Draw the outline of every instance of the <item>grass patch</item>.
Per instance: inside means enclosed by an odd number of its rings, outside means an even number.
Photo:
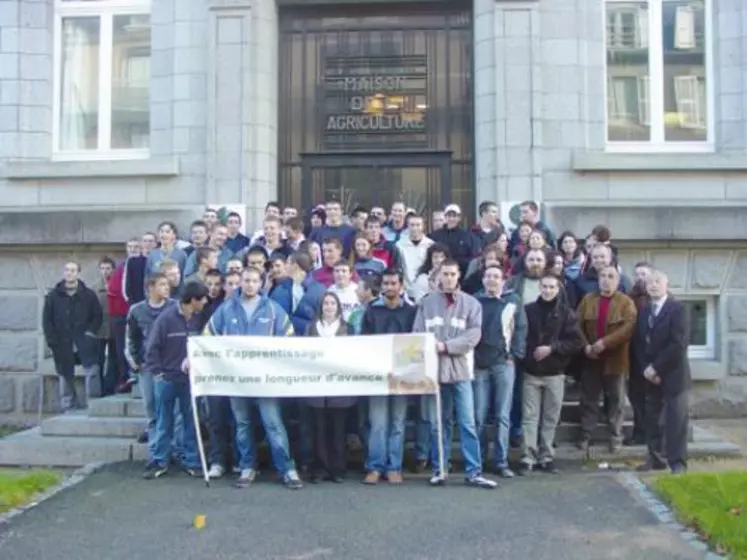
[[[40,470],[22,470],[2,469],[0,473],[0,514],[29,502],[34,496],[60,481],[63,476],[60,472]]]
[[[673,508],[680,521],[692,527],[720,553],[728,553],[738,560],[747,560],[747,470],[737,472],[711,472],[697,473],[675,476],[662,476],[654,478],[652,482],[654,487]]]
[[[0,438],[7,436],[22,430],[24,428],[16,427],[17,426],[0,425]]]

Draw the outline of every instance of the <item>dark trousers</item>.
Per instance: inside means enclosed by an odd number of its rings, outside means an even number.
[[[600,398],[604,395],[604,410],[609,430],[611,442],[618,444],[622,442],[623,412],[625,393],[625,375],[605,375],[596,369],[586,369],[583,374],[581,380],[581,397],[580,401],[581,417],[581,437],[586,440],[590,439],[598,423]]]
[[[314,432],[313,443],[313,462],[312,471],[318,475],[342,476],[346,468],[346,422],[349,410],[348,408],[321,408],[311,407],[311,413]]]
[[[665,395],[660,387],[647,382],[646,399],[646,435],[650,461],[653,466],[661,467],[667,465],[671,468],[687,465],[687,447],[689,420],[689,395],[687,391],[674,395]]]
[[[523,372],[517,364],[515,371],[515,378],[510,413],[510,422],[509,435],[511,438],[523,436],[522,423],[522,418],[523,394],[522,390],[523,380]]]
[[[129,367],[125,355],[125,342],[126,324],[127,320],[126,316],[122,317],[116,316],[111,318],[111,332],[114,338],[115,346],[117,370],[117,384],[124,383],[129,377]]]
[[[102,396],[105,396],[114,394],[118,378],[118,364],[115,341],[112,337],[108,339],[100,339],[99,344],[99,349],[98,360],[102,391]]]
[[[235,426],[229,397],[221,396],[207,396],[208,416],[208,425],[210,444],[209,461],[210,465],[218,464],[226,468],[238,465],[238,455],[235,444]]]
[[[645,438],[646,430],[645,416],[646,402],[646,386],[648,383],[642,375],[637,373],[632,373],[628,379],[628,398],[633,409],[634,421],[633,433],[632,435],[634,439],[640,439]]]

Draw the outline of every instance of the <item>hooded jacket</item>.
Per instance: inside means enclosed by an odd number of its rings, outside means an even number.
[[[432,332],[437,341],[445,343],[446,352],[439,355],[439,378],[441,383],[453,383],[471,381],[473,377],[474,356],[473,352],[480,340],[482,325],[482,308],[475,298],[463,292],[456,292],[452,294],[445,294],[441,292],[432,292],[421,300],[416,317],[413,332]]]
[[[509,360],[521,360],[525,354],[526,332],[526,315],[519,296],[510,290],[497,297],[488,296],[485,292],[478,293],[476,297],[482,308],[482,322],[481,339],[475,350],[475,368],[484,370],[494,366],[504,364]]]
[[[237,290],[233,297],[225,302],[215,311],[205,327],[203,334],[208,336],[229,335],[274,336],[294,336],[294,328],[287,313],[274,301],[265,295],[258,295],[259,301],[257,307],[249,320],[241,303],[243,296],[241,290]]]

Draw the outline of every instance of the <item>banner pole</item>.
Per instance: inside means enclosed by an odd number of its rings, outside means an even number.
[[[199,416],[197,404],[197,396],[196,396],[192,386],[192,375],[193,371],[190,371],[190,396],[192,403],[192,407],[194,427],[198,448],[204,479],[206,486],[210,488],[210,481],[208,473],[207,461],[206,459],[203,440],[199,422]]]
[[[438,382],[435,396],[436,400],[436,413],[438,444],[438,453],[440,469],[440,477],[442,480],[446,480],[448,476],[448,465],[445,460],[444,439],[444,429],[442,417],[442,403],[440,389],[440,383]]]

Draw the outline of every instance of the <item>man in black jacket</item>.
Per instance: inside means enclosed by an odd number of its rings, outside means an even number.
[[[557,276],[546,273],[540,280],[540,297],[525,307],[527,318],[526,356],[521,362],[524,375],[522,397],[522,428],[524,434],[521,463],[517,475],[528,475],[534,466],[548,473],[556,473],[553,444],[563,402],[565,381],[564,376],[565,370],[573,355],[581,350],[584,345],[578,319],[575,313],[560,296],[561,282]]]
[[[100,382],[97,391],[94,385],[99,380],[98,347],[97,333],[101,327],[103,313],[97,295],[78,278],[81,271],[79,263],[69,262],[64,267],[63,278],[46,296],[43,311],[43,330],[46,343],[52,352],[56,371],[61,378],[60,391],[62,409],[67,410],[73,407],[82,408],[84,404],[76,393],[74,385],[74,370],[77,356],[84,369],[85,375],[86,399],[100,395]]]
[[[445,217],[445,225],[439,230],[434,231],[430,236],[433,241],[444,245],[448,248],[452,258],[459,264],[460,270],[460,278],[466,278],[467,269],[471,260],[479,255],[480,251],[479,242],[473,234],[473,233],[460,227],[460,223],[462,215],[460,207],[455,204],[449,204],[445,209],[444,213]]]
[[[668,278],[662,271],[653,271],[646,280],[646,288],[652,302],[639,315],[636,333],[637,360],[646,365],[642,373],[647,382],[646,397],[646,436],[649,454],[648,460],[639,470],[662,470],[668,465],[673,474],[684,472],[687,467],[687,445],[689,414],[689,391],[691,387],[691,374],[687,353],[689,342],[689,319],[683,305],[668,293]],[[662,453],[664,444],[663,439],[666,443],[666,459]],[[662,418],[664,430],[662,435]]]

